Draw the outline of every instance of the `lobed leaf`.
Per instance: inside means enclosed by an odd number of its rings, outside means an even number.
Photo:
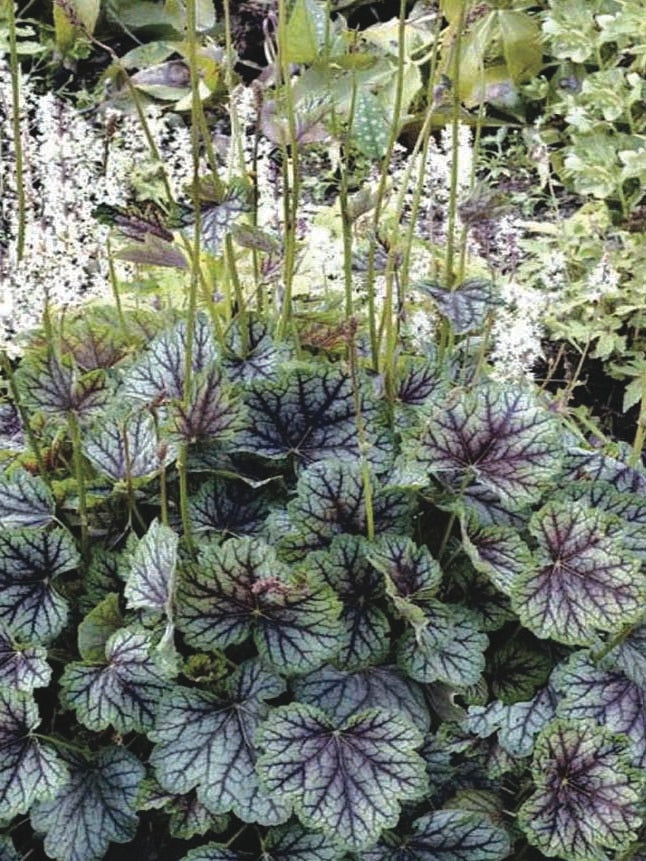
[[[567,644],[585,644],[594,642],[597,631],[619,631],[623,625],[639,618],[642,613],[644,590],[636,575],[639,566],[637,560],[624,551],[608,530],[607,524],[600,512],[585,508],[579,504],[553,502],[546,505],[531,518],[530,530],[539,545],[534,554],[535,566],[518,575],[512,589],[512,604],[523,624],[541,638],[552,638]]]
[[[186,573],[179,585],[177,626],[184,632],[188,642],[199,647],[215,650],[243,641],[253,632],[254,640],[263,659],[282,673],[289,674],[305,672],[313,669],[332,657],[339,650],[341,604],[328,585],[310,576],[306,582],[290,582],[287,570],[277,559],[272,548],[258,539],[242,538],[229,540],[220,546],[211,545],[203,550],[199,566]]]
[[[16,641],[9,630],[0,626],[0,689],[4,688],[20,692],[29,693],[35,688],[47,687],[51,678],[52,671],[46,660],[48,651],[43,647],[20,644]]]
[[[111,842],[126,843],[134,838],[138,823],[136,805],[139,786],[145,774],[144,767],[135,756],[123,747],[110,746],[103,748],[87,760],[73,754],[65,754],[71,777],[51,800],[36,803],[31,809],[31,823],[36,832],[45,833],[44,848],[48,856],[59,861],[101,861]]]
[[[2,820],[9,820],[18,814],[26,813],[35,801],[52,797],[68,777],[67,769],[52,746],[42,742],[32,734],[40,722],[37,706],[31,695],[0,688],[0,808]]]
[[[107,402],[109,395],[105,382],[105,376],[102,370],[81,374],[75,364],[65,358],[61,359],[51,350],[47,355],[33,362],[23,362],[16,376],[17,383],[22,393],[23,402],[33,409],[51,416],[65,418],[71,413],[80,418],[86,419],[102,408]]]
[[[455,334],[462,335],[483,329],[487,318],[501,301],[493,282],[480,279],[470,279],[452,289],[448,290],[431,281],[422,281],[413,286],[432,297],[442,315],[447,318]]]
[[[394,826],[398,818],[401,801],[421,798],[427,789],[423,761],[413,750],[422,744],[422,734],[403,717],[376,709],[356,715],[340,725],[334,723],[319,709],[297,703],[273,709],[268,719],[257,732],[256,742],[263,751],[256,764],[261,782],[266,791],[292,805],[304,826],[319,829],[337,846],[358,852],[376,840],[382,828]]]
[[[226,334],[222,362],[223,367],[232,381],[246,383],[261,379],[268,380],[277,378],[280,366],[291,357],[289,348],[281,343],[276,343],[271,336],[267,321],[257,318],[248,318],[244,340],[242,336],[242,321],[238,320],[231,326]]]
[[[105,416],[100,424],[84,439],[83,452],[99,472],[115,481],[125,481],[138,478],[149,477],[159,472],[163,467],[172,463],[176,456],[176,452],[173,446],[159,440],[153,417],[148,413],[139,412],[124,418],[114,416]]]
[[[226,537],[231,536],[253,535],[259,532],[267,515],[268,503],[259,493],[258,488],[250,488],[240,481],[234,485],[216,479],[203,483],[196,494],[189,499],[189,510],[194,532],[217,532]]]
[[[78,567],[80,558],[71,535],[60,527],[47,532],[37,529],[24,529],[10,531],[0,531],[0,622],[10,628],[16,637],[30,643],[47,642],[57,636],[65,625],[68,608],[67,601],[60,596],[54,587],[59,576]]]
[[[105,664],[99,665],[77,662],[68,663],[60,680],[62,702],[67,708],[74,709],[80,722],[91,730],[100,731],[111,725],[119,732],[141,731],[145,732],[152,728],[158,704],[167,685],[166,680],[150,656],[151,642],[147,635],[126,629],[120,629],[107,640],[105,651]]]
[[[141,609],[165,614],[171,620],[173,613],[172,606],[174,598],[179,536],[171,529],[155,519],[150,525],[146,533],[137,544],[130,565],[124,592],[128,607],[132,609]]]
[[[503,828],[493,824],[486,814],[456,809],[445,809],[435,811],[414,821],[411,831],[403,837],[392,835],[392,839],[380,841],[377,846],[359,855],[360,861],[501,861],[509,856],[511,847],[509,837]]]
[[[635,772],[628,764],[624,741],[590,722],[556,720],[543,729],[537,740],[532,768],[536,791],[518,810],[518,822],[530,842],[546,854],[572,861],[589,861],[606,858],[606,849],[622,853],[634,839],[642,820],[640,799],[643,787],[643,773]]]
[[[242,413],[239,405],[231,396],[230,387],[223,377],[219,368],[213,366],[192,377],[190,396],[187,405],[180,401],[175,402],[171,411],[171,420],[173,431],[181,440],[192,443],[216,439],[220,441],[230,439],[241,426]]]
[[[556,695],[550,687],[545,687],[529,701],[516,703],[509,705],[497,700],[486,706],[471,706],[468,711],[467,729],[484,739],[497,731],[499,743],[510,755],[520,757],[529,756],[533,750],[536,736],[556,715]]]
[[[625,639],[608,652],[602,665],[613,669],[617,669],[638,686],[646,689],[646,625],[642,624],[635,627]]]
[[[32,475],[25,470],[20,470],[0,477],[0,526],[5,528],[14,527],[34,527],[45,526],[52,522],[54,516],[55,502],[51,492],[41,477]]]
[[[208,692],[174,686],[164,697],[161,703],[155,729],[148,735],[156,744],[150,758],[160,784],[174,793],[186,793],[197,787],[198,799],[213,813],[223,813],[231,810],[243,821],[277,825],[289,818],[291,807],[282,800],[261,790],[256,777],[256,748],[253,741],[255,730],[270,710],[265,701],[280,695],[284,689],[284,683],[256,662],[245,662],[233,675],[230,686],[231,698],[223,700]]]

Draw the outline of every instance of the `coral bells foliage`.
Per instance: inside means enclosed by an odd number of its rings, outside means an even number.
[[[439,378],[428,361],[404,356],[396,371],[391,402],[361,368],[275,343],[267,325],[249,316],[224,336],[201,314],[193,322],[148,317],[146,345],[137,340],[141,312],[125,312],[124,325],[110,331],[117,357],[88,371],[77,362],[72,320],[66,322],[56,350],[29,349],[14,379],[26,428],[7,435],[0,487],[0,805],[2,858],[35,857],[83,861],[114,857],[111,842],[150,858],[152,833],[157,855],[171,861],[296,861],[489,860],[528,856],[580,861],[627,858],[643,839],[646,660],[645,634],[646,474],[601,451],[580,447],[542,394],[529,385],[487,379],[461,387]],[[437,298],[440,313],[470,328],[487,291],[473,283],[459,296]],[[105,334],[106,314],[93,310],[83,322],[97,344]]]

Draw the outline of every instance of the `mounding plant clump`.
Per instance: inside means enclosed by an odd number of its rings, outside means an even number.
[[[118,360],[80,366],[73,339],[60,338],[60,349],[31,347],[15,373],[5,410],[4,467],[0,483],[0,775],[5,859],[42,844],[48,857],[65,861],[102,859],[113,842],[187,861],[445,859],[479,861],[523,857],[555,857],[574,861],[632,857],[643,824],[646,652],[644,645],[645,472],[581,443],[537,387],[474,376],[468,385],[442,379],[430,359],[401,358],[390,399],[358,362],[351,342],[345,358],[276,341],[267,323],[250,316],[220,339],[207,315],[155,321],[156,333],[145,347],[126,349],[138,315],[129,311],[116,335]],[[103,317],[90,311],[85,322],[99,340]]]

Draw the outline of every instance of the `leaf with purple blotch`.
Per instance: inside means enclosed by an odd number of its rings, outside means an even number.
[[[488,644],[488,637],[478,630],[468,610],[456,605],[444,605],[437,601],[428,601],[424,608],[426,622],[425,626],[407,630],[400,639],[397,650],[397,663],[415,681],[426,683],[439,681],[459,687],[465,687],[477,683],[485,667],[484,653]]]
[[[264,792],[258,785],[255,768],[257,752],[253,739],[257,728],[271,710],[265,701],[281,695],[285,687],[283,681],[262,667],[258,661],[249,661],[242,664],[230,679],[228,698],[221,698],[209,692],[175,686],[164,696],[159,709],[156,725],[149,737],[155,744],[150,759],[160,785],[172,792],[185,794],[196,787],[199,800],[214,813],[234,812],[243,821],[268,825],[285,822],[291,814],[291,804],[273,794]]]
[[[425,405],[432,395],[437,395],[438,391],[443,385],[440,369],[437,364],[426,359],[421,359],[413,357],[408,357],[399,370],[395,393],[396,402],[404,406],[419,407]]]
[[[62,574],[74,570],[81,561],[72,536],[63,528],[55,528],[48,532],[38,529],[0,530],[0,621],[10,628],[15,636],[29,643],[47,642],[55,638],[63,628],[67,619],[68,603],[55,588],[57,580]]]
[[[511,845],[508,834],[501,826],[495,825],[486,814],[461,809],[437,810],[414,821],[410,830],[403,834],[387,833],[375,847],[359,854],[358,861],[501,861],[509,856]]]
[[[468,718],[465,725],[467,729],[481,738],[486,738],[497,731],[499,744],[512,756],[523,757],[531,755],[537,734],[556,716],[556,695],[550,687],[546,687],[536,694],[531,700],[508,705],[496,700],[486,706],[470,706],[468,710]]]
[[[611,531],[616,532],[624,548],[637,555],[642,559],[646,559],[646,503],[643,495],[630,493],[618,493],[610,483],[599,480],[592,482],[575,482],[567,489],[566,496],[577,501],[592,509],[600,509],[616,520],[616,525],[610,524]]]
[[[35,831],[45,835],[44,848],[47,856],[58,861],[99,861],[107,851],[110,842],[129,843],[134,837],[138,826],[137,807],[138,790],[145,774],[145,768],[136,756],[121,746],[108,746],[87,758],[66,752],[65,757],[70,773],[70,779],[51,800],[36,803],[31,809],[31,824]]]
[[[565,482],[574,481],[588,481],[592,482],[603,481],[612,485],[617,492],[625,492],[637,494],[643,496],[646,492],[646,472],[599,451],[571,447],[568,451],[563,463],[563,477]]]
[[[231,326],[225,337],[222,366],[231,382],[249,383],[256,380],[271,380],[277,377],[282,364],[290,358],[292,349],[284,343],[273,341],[268,324],[265,320],[251,317],[246,320],[246,339],[242,338],[242,322],[239,317]]]
[[[156,426],[153,417],[148,413],[139,412],[129,416],[105,416],[101,422],[85,439],[83,445],[84,453],[98,471],[114,481],[125,481],[132,479],[151,477],[174,461],[177,455],[176,446],[159,440]]]
[[[424,627],[426,623],[424,606],[437,592],[442,580],[442,572],[437,562],[426,547],[417,546],[409,537],[392,535],[383,535],[369,548],[368,559],[375,569],[380,572],[384,580],[386,594],[397,614],[415,627]]]
[[[334,659],[335,665],[343,669],[350,670],[382,662],[390,648],[390,626],[387,616],[377,604],[384,592],[381,579],[367,560],[367,541],[359,536],[341,535],[334,538],[328,550],[311,553],[304,562],[304,567],[309,571],[313,571],[334,590],[343,603],[340,622],[344,631],[338,653]]]
[[[101,664],[86,662],[71,662],[67,664],[60,681],[63,702],[66,707],[75,710],[78,720],[85,726],[98,733],[111,725],[119,732],[124,733],[132,731],[145,732],[152,728],[159,701],[169,684],[150,655],[153,646],[148,635],[127,629],[121,629],[113,634],[106,643],[104,660]]]
[[[0,687],[27,693],[36,688],[47,687],[51,678],[52,670],[46,660],[47,656],[47,650],[40,646],[32,646],[18,642],[7,627],[0,625]]]
[[[224,537],[233,536],[254,535],[260,532],[268,512],[268,502],[259,492],[258,488],[250,487],[242,481],[228,482],[216,479],[202,483],[195,495],[189,497],[189,513],[195,534],[213,532],[218,533]]]
[[[60,358],[51,350],[49,354],[37,359],[23,362],[16,374],[16,383],[20,391],[23,404],[34,411],[40,411],[49,416],[65,418],[71,413],[81,419],[88,419],[105,405],[109,397],[104,370],[100,370],[82,373],[68,357]]]
[[[646,689],[646,624],[642,624],[633,628],[626,638],[620,642],[606,654],[601,664],[604,668],[617,669],[638,686]]]
[[[52,493],[42,478],[31,474],[24,469],[20,469],[10,474],[0,477],[0,527],[30,527],[45,526],[52,522],[54,517],[55,503]]]
[[[645,774],[629,766],[626,748],[627,741],[588,721],[568,721],[560,719],[547,725],[540,734],[536,743],[532,768],[535,791],[518,811],[518,822],[530,843],[548,855],[572,861],[600,861],[607,858],[608,849],[621,854],[636,837],[642,821],[642,796]]]
[[[219,650],[229,645],[242,642],[253,633],[254,641],[264,661],[284,674],[304,673],[314,669],[333,657],[340,647],[342,629],[339,620],[341,604],[330,586],[311,575],[305,580],[291,580],[288,569],[279,562],[272,547],[257,538],[230,539],[220,546],[210,545],[202,550],[199,565],[186,570],[179,584],[177,626],[184,634],[188,642],[200,648]]]
[[[530,530],[538,545],[533,552],[535,564],[516,577],[512,589],[512,604],[522,623],[540,638],[551,638],[569,645],[593,643],[599,631],[617,632],[625,625],[641,617],[644,603],[644,587],[637,576],[639,561],[624,550],[609,530],[602,512],[589,509],[577,503],[550,502],[534,515],[530,522]]]
[[[240,853],[227,848],[227,844],[218,844],[213,842],[209,842],[203,846],[197,847],[191,850],[179,860],[182,861],[252,861],[253,857],[246,853]]]
[[[363,466],[359,460],[339,460],[314,463],[301,474],[297,486],[297,497],[287,505],[288,518],[293,530],[280,541],[280,553],[290,559],[302,559],[309,551],[327,548],[337,534],[367,535],[366,505]],[[406,534],[410,531],[412,498],[409,492],[382,486],[373,479],[372,484],[372,501],[375,530],[377,534],[388,531]]]
[[[498,526],[479,526],[470,519],[462,518],[461,523],[464,549],[468,555],[477,571],[483,573],[498,590],[507,596],[511,595],[515,581],[524,572],[534,567],[531,553],[527,545],[514,529]]]
[[[18,814],[26,813],[35,801],[52,797],[67,780],[68,774],[64,763],[50,744],[41,742],[33,733],[40,722],[37,705],[30,694],[0,689],[0,808],[2,821],[9,820]]]
[[[187,329],[186,321],[182,320],[170,330],[162,333],[153,340],[148,349],[125,373],[120,392],[126,397],[147,405],[183,399],[184,394]],[[193,374],[199,374],[212,366],[218,355],[211,324],[205,314],[197,314],[192,333],[191,368]]]
[[[491,281],[473,278],[463,282],[450,290],[446,289],[431,281],[424,281],[418,282],[413,286],[430,296],[436,304],[440,313],[447,318],[454,333],[460,335],[481,330],[485,325],[487,318],[501,302],[495,284]]]
[[[357,407],[351,374],[336,366],[316,366],[295,364],[284,372],[279,381],[260,382],[252,385],[245,398],[249,411],[248,425],[236,442],[237,449],[273,459],[295,458],[305,464],[329,458],[357,457],[360,453],[357,430]],[[391,455],[390,440],[384,422],[379,420],[380,405],[363,390],[358,395],[364,426],[370,429],[368,435],[368,459],[376,464],[388,461]]]
[[[493,492],[504,502],[517,508],[537,500],[559,467],[557,426],[552,415],[538,404],[527,390],[489,383],[457,396],[454,391],[447,402],[434,410],[421,437],[406,439],[403,446],[404,477],[412,470],[414,481],[419,481],[422,474],[426,473],[425,485],[434,477],[456,494],[461,495],[470,483]]]
[[[575,652],[568,660],[557,667],[552,677],[552,683],[561,696],[558,706],[558,716],[574,720],[591,719],[613,733],[625,735],[631,742],[631,763],[642,768],[646,767],[646,690],[632,682],[622,673],[602,670],[586,652]]]
[[[232,396],[230,387],[219,368],[213,366],[192,376],[188,404],[179,401],[172,405],[170,423],[173,435],[186,442],[193,443],[212,440],[227,441],[233,438],[242,425],[242,414],[241,406]]]
[[[421,798],[427,790],[424,762],[415,751],[423,742],[422,733],[404,718],[379,709],[361,713],[340,724],[332,721],[319,709],[298,703],[274,708],[256,735],[256,741],[262,752],[256,765],[264,791],[292,805],[303,825],[323,832],[333,844],[351,851],[360,851],[374,842],[383,828],[393,827],[399,818],[400,802]]]
[[[430,717],[422,689],[417,683],[405,677],[396,666],[374,666],[350,672],[326,665],[310,674],[295,679],[293,683],[294,695],[298,701],[315,706],[324,711],[336,722],[343,722],[357,713],[378,707],[401,714],[420,729],[423,733],[429,731]]]

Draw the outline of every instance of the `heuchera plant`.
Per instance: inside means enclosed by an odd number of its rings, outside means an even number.
[[[466,385],[468,367],[456,367],[454,383],[428,359],[403,357],[391,397],[355,360],[277,345],[267,324],[249,316],[218,337],[208,317],[197,315],[188,338],[188,322],[129,313],[105,352],[63,336],[57,348],[31,347],[19,368],[2,415],[6,425],[0,495],[0,814],[5,828],[0,857],[12,860],[42,839],[46,856],[63,861],[103,859],[112,843],[131,844],[141,857],[152,838],[159,858],[198,861],[483,861],[522,857],[593,861],[634,858],[643,846],[646,660],[645,619],[646,473],[580,443],[538,390],[486,379]],[[464,319],[472,287],[442,310]],[[85,327],[100,344],[105,325],[89,312]]]

